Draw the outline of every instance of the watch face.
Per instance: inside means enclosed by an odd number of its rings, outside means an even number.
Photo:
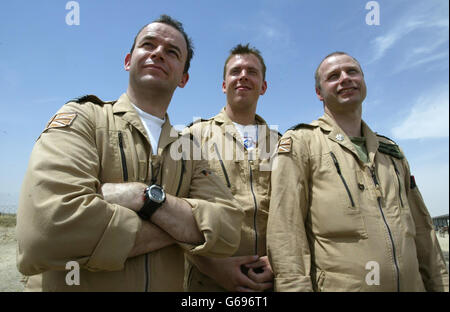
[[[154,201],[159,203],[164,201],[165,197],[165,193],[164,193],[163,189],[157,186],[154,185],[150,187],[149,192],[149,197]]]

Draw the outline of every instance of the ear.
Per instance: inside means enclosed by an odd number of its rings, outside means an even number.
[[[183,88],[184,88],[187,83],[189,79],[189,74],[187,73],[183,73],[182,79],[181,80],[179,84],[178,83],[178,87]]]
[[[222,89],[223,93],[227,94],[226,93],[226,84],[224,80],[222,84]]]
[[[129,71],[130,67],[131,59],[131,54],[129,53],[128,52],[125,58],[124,65],[124,69],[127,71]]]
[[[264,95],[267,89],[267,83],[268,82],[264,81],[261,88],[260,95]]]
[[[315,89],[316,93],[317,96],[320,101],[323,101],[324,99],[321,94],[321,90],[320,89],[316,87]]]

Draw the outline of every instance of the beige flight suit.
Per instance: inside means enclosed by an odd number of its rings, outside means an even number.
[[[176,145],[179,133],[171,126],[167,115],[161,132],[157,155],[152,155],[150,140],[138,115],[125,93],[115,102],[103,102],[94,96],[88,96],[78,102],[70,102],[62,107],[48,125],[35,144],[23,184],[18,208],[17,225],[18,252],[17,263],[20,272],[30,276],[26,289],[32,291],[182,291],[184,274],[184,251],[180,245],[194,254],[223,257],[233,254],[239,246],[241,225],[243,217],[242,209],[237,207],[231,193],[209,167],[207,161],[177,158],[182,151]],[[135,242],[136,234],[143,222],[134,211],[118,205],[106,202],[99,193],[102,183],[141,182],[149,184],[153,181],[163,186],[166,192],[182,198],[192,206],[194,217],[205,238],[205,243],[198,246],[190,246],[186,244],[172,245],[147,254],[131,258],[127,257]],[[76,260],[81,268],[80,286],[71,286],[66,284],[66,263]]]
[[[308,125],[300,125],[295,129],[286,132],[280,141],[276,161],[276,168],[272,175],[272,193],[267,234],[268,254],[275,276],[275,291],[282,291],[439,291],[448,290],[448,274],[430,217],[417,187],[410,174],[409,165],[397,145],[388,139],[374,134],[363,121],[362,130],[366,140],[369,162],[365,164],[359,158],[356,150],[349,138],[328,114]]]
[[[266,255],[266,230],[270,196],[271,157],[276,149],[279,136],[278,131],[270,130],[266,123],[260,116],[256,115],[256,123],[259,127],[257,148],[249,151],[244,147],[242,138],[223,108],[220,113],[209,120],[195,123],[190,127],[186,129],[200,144],[203,158],[208,159],[211,167],[221,178],[223,184],[228,187],[244,211],[245,215],[241,230],[241,239],[239,247],[233,256],[257,255],[262,256]],[[221,287],[214,280],[200,272],[187,258],[185,274],[186,274],[185,287],[186,291],[226,291]]]

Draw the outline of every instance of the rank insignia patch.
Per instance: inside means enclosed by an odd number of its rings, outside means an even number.
[[[278,153],[289,153],[291,152],[292,144],[292,138],[290,137],[286,138],[284,138],[280,140],[278,147]]]
[[[51,119],[47,125],[46,129],[55,128],[59,128],[69,126],[73,123],[74,119],[77,117],[77,113],[61,113],[57,114]]]

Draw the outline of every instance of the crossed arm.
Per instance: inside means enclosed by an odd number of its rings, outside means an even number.
[[[132,257],[157,250],[178,242],[202,243],[204,239],[197,226],[192,214],[190,205],[186,202],[167,193],[166,202],[153,215],[150,222],[144,221],[141,228],[137,234],[135,244],[128,257]],[[250,256],[219,258],[189,255],[190,259],[198,268],[201,272],[212,278],[227,291],[261,291],[273,288],[273,273],[269,263],[267,257]],[[101,193],[107,202],[117,204],[135,211],[140,210],[143,205],[143,194],[147,185],[136,182],[128,183],[107,183],[102,185]],[[247,274],[242,271],[244,267]]]
[[[204,239],[202,234],[199,230],[192,214],[192,208],[187,202],[171,195],[167,194],[166,202],[152,215],[150,222],[144,220],[140,229],[137,233],[135,244],[129,254],[129,258],[142,254],[157,250],[170,245],[177,241],[186,243],[199,244],[203,243]],[[107,202],[117,204],[135,211],[139,211],[144,203],[143,194],[147,185],[136,182],[128,183],[107,183],[102,185],[101,189],[101,193]]]

